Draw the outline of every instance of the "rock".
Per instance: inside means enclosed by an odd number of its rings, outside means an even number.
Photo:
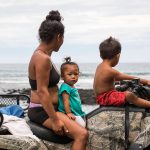
[[[96,104],[96,100],[94,92],[92,89],[78,89],[82,103],[83,104],[87,104],[91,105],[92,104]]]
[[[89,104],[87,105],[95,104],[96,103],[95,94],[94,96],[94,91],[91,89],[78,89],[79,93],[82,103],[83,104]],[[10,94],[16,94],[16,93],[29,95],[30,97],[30,89],[28,88],[29,89],[22,88],[24,89],[16,89],[18,90],[15,89],[7,90],[7,92],[5,93]]]

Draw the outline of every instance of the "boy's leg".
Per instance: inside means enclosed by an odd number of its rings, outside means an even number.
[[[150,108],[150,101],[148,101],[144,99],[137,97],[134,93],[126,91],[125,93],[126,95],[126,101],[128,101],[128,102],[133,104],[137,106]]]

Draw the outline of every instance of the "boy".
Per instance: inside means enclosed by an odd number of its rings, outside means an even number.
[[[136,78],[137,77],[127,75],[122,73],[121,73],[113,68],[115,66],[118,64],[121,52],[121,46],[120,42],[115,39],[111,37],[102,42],[99,47],[100,52],[100,56],[102,59],[103,60],[101,64],[98,65],[95,75],[94,80],[94,86],[93,84],[94,91],[96,95],[96,99],[97,103],[103,106],[110,105],[119,106],[123,105],[127,102],[131,103],[138,106],[150,108],[150,101],[148,101],[138,97],[133,93],[128,91],[122,92],[115,90],[115,81],[126,80],[131,80]],[[140,82],[143,84],[150,85],[150,81],[149,80],[141,79],[140,77]]]

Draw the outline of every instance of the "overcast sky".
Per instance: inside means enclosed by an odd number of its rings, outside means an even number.
[[[38,29],[41,23],[50,10],[59,10],[64,19],[63,23],[65,26],[65,39],[63,45],[58,53],[54,53],[52,57],[54,62],[62,62],[62,59],[66,56],[71,56],[74,61],[79,62],[97,62],[101,61],[99,57],[99,52],[98,47],[101,41],[102,41],[110,36],[117,38],[122,44],[122,51],[121,58],[120,62],[150,62],[150,0],[82,0],[0,0],[0,63],[28,63],[30,59],[31,55],[38,45]]]

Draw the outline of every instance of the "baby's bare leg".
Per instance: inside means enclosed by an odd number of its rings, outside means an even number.
[[[127,91],[126,94],[126,101],[133,104],[137,106],[150,108],[150,101],[148,101],[144,99],[137,97],[134,93],[130,92]]]

